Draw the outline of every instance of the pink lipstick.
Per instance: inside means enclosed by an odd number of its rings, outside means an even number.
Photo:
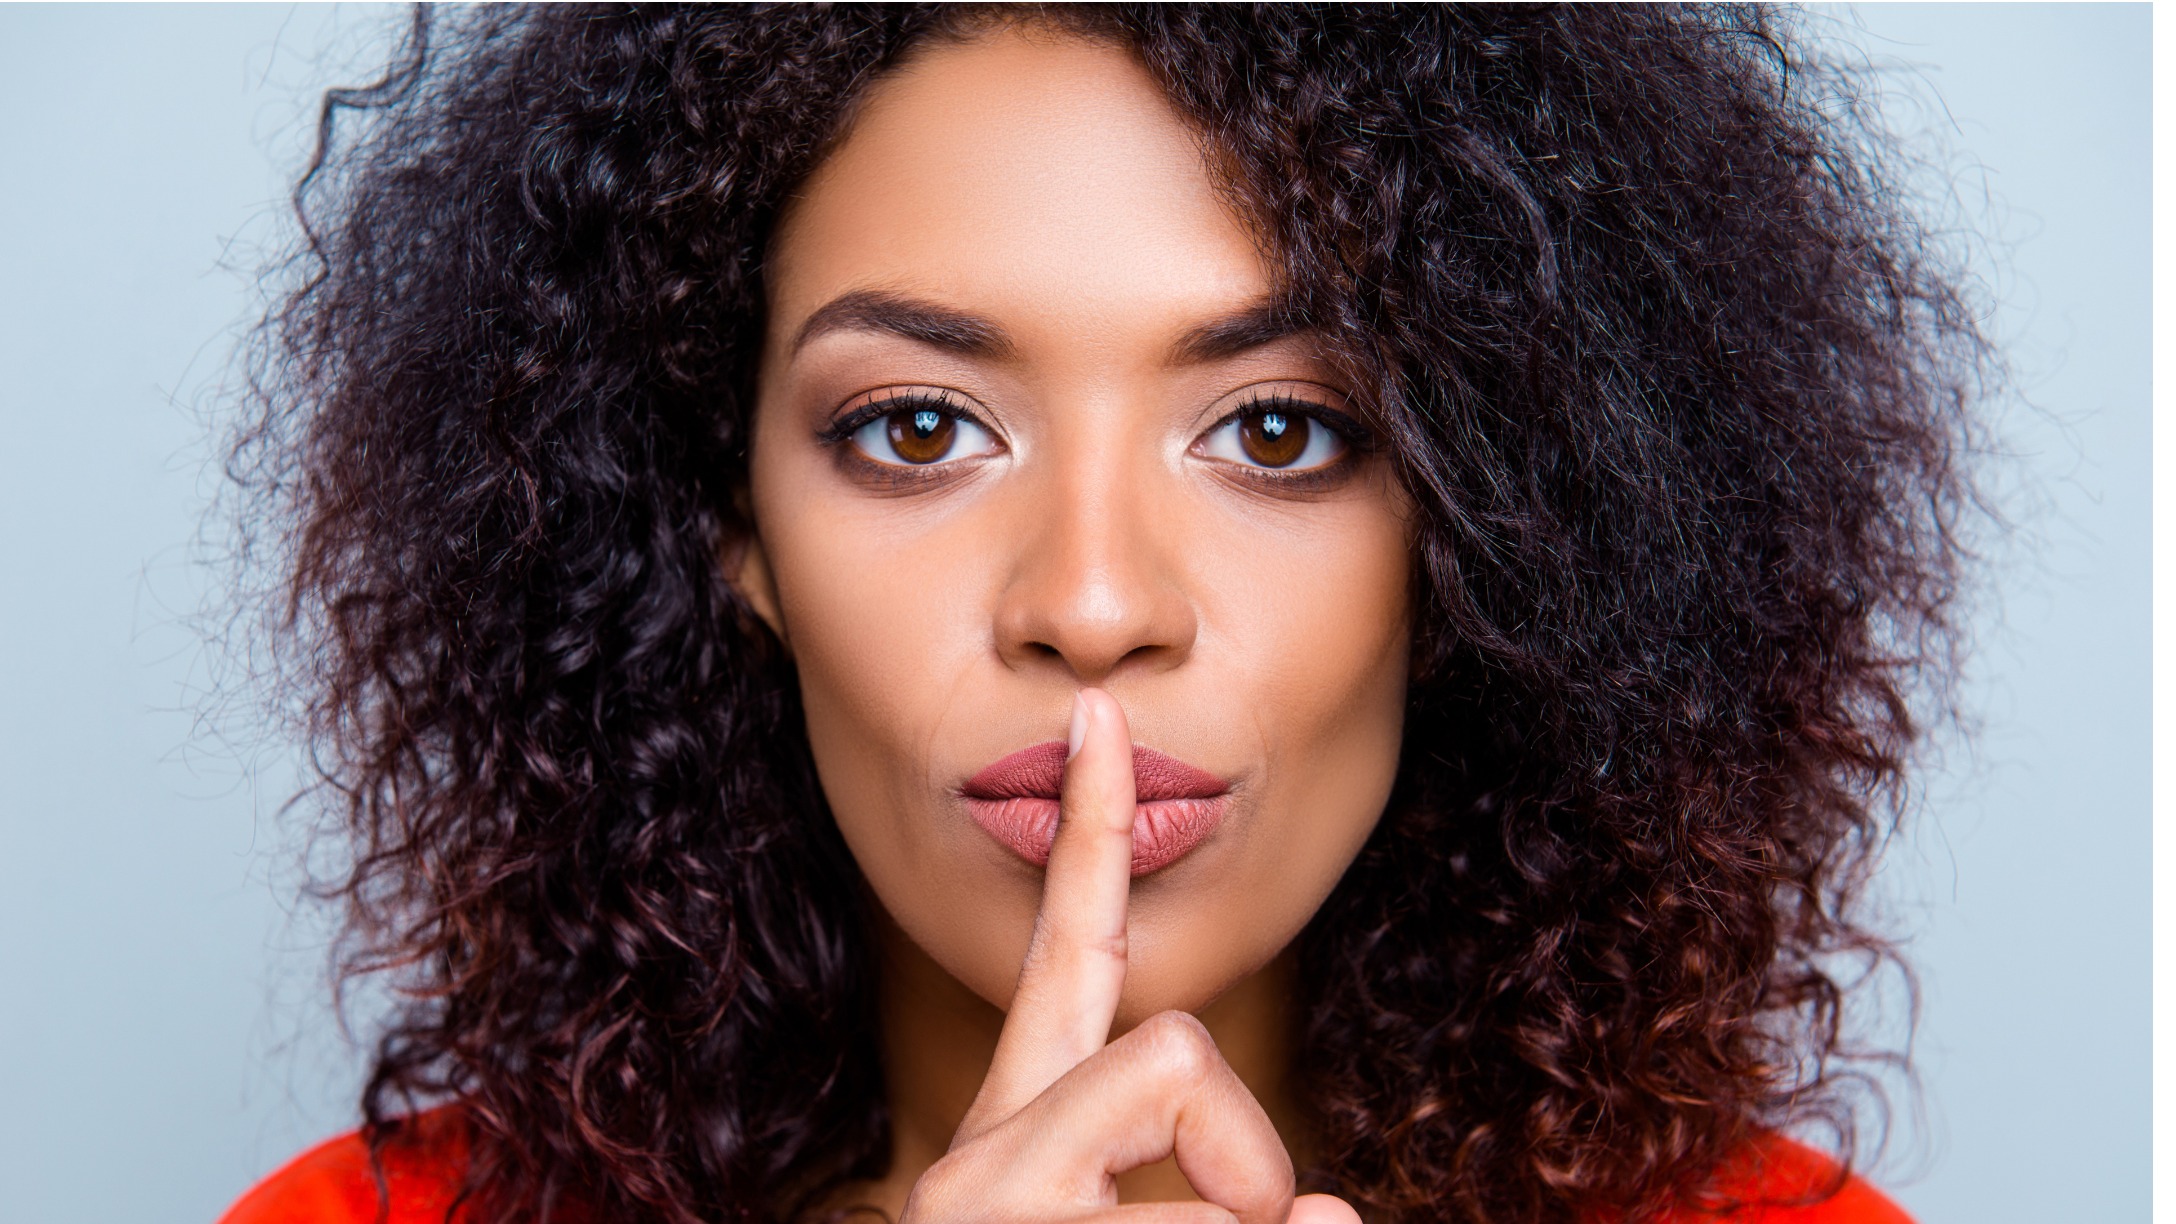
[[[1133,758],[1136,799],[1131,872],[1136,877],[1156,870],[1184,856],[1213,832],[1224,815],[1230,789],[1222,779],[1158,751],[1135,744]],[[1047,863],[1059,820],[1059,799],[1067,748],[1065,741],[1050,741],[1017,751],[989,765],[967,781],[960,789],[972,818],[995,839],[1037,867]]]

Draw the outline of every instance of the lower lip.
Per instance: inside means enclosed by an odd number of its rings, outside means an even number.
[[[1223,817],[1229,794],[1210,797],[1156,800],[1138,803],[1132,829],[1133,845],[1131,874],[1137,877],[1157,870],[1186,855],[1214,832]],[[1036,867],[1046,866],[1055,837],[1060,811],[1057,799],[1033,797],[982,799],[969,797],[964,800],[973,819],[996,840]]]

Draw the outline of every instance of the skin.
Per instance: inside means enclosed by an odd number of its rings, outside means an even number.
[[[1075,1215],[1115,1203],[1210,1198],[1247,1220],[1283,1220],[1292,1198],[1249,1199],[1307,1139],[1283,1085],[1291,1029],[1289,944],[1349,865],[1383,810],[1396,769],[1410,656],[1408,507],[1382,455],[1323,436],[1302,463],[1262,467],[1229,418],[1263,394],[1358,417],[1350,385],[1309,334],[1231,327],[1273,303],[1273,279],[1251,230],[1218,194],[1198,141],[1144,70],[1120,49],[1013,27],[926,50],[869,88],[850,131],[800,191],[777,230],[766,271],[770,302],[746,495],[756,532],[728,562],[737,584],[795,657],[814,759],[828,802],[878,904],[883,1038],[896,1138],[891,1174],[853,1197],[914,1221],[1008,1212]],[[999,756],[1070,734],[1081,692],[1108,743],[1068,763],[1059,842],[1047,870],[1017,857],[971,820],[957,788]],[[1232,795],[1223,824],[1187,857],[1129,881],[1130,738],[1227,779]],[[899,393],[942,396],[961,416],[941,461],[919,466],[873,428],[826,441],[824,430],[865,404]],[[1019,1149],[1026,1117],[1070,1144]],[[1083,758],[1109,765],[1100,780],[1083,780]]]

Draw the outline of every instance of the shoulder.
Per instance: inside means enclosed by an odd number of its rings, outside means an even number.
[[[1715,1212],[1683,1207],[1667,1218],[1667,1224],[1913,1224],[1909,1216],[1887,1197],[1857,1176],[1846,1176],[1835,1161],[1816,1150],[1779,1135],[1768,1135],[1748,1146],[1719,1172],[1714,1188],[1719,1198],[1738,1205]]]
[[[446,1106],[404,1121],[382,1147],[385,1215],[381,1216],[380,1183],[372,1168],[368,1146],[359,1131],[336,1137],[304,1152],[249,1190],[220,1219],[219,1224],[444,1224],[459,1195],[466,1163],[467,1147],[464,1121],[458,1111]]]

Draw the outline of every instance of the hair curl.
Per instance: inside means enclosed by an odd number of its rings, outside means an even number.
[[[1757,1129],[1826,1116],[1850,1139],[1851,1109],[1835,1091],[1845,989],[1834,956],[1891,954],[1854,910],[1917,735],[1916,693],[1954,667],[1973,386],[1987,356],[1958,288],[1849,116],[1850,81],[1792,46],[1784,21],[1757,7],[1096,7],[1024,14],[1131,48],[1213,147],[1297,304],[1366,379],[1405,485],[1421,508],[1418,664],[1397,792],[1372,841],[1302,936],[1305,1092],[1326,1144],[1304,1179],[1385,1220],[1551,1221],[1646,1213],[1702,1192],[1704,1176]],[[329,888],[346,904],[345,972],[392,971],[401,986],[362,1103],[374,1137],[423,1102],[458,1099],[473,1123],[469,1204],[488,1220],[547,1219],[576,1201],[603,1220],[786,1219],[844,1180],[880,1173],[888,1152],[858,875],[815,786],[790,664],[719,572],[737,532],[768,228],[867,82],[926,40],[972,34],[988,11],[844,6],[500,9],[418,17],[406,52],[383,82],[327,95],[317,158],[298,190],[303,275],[258,332],[251,404],[229,465],[278,553],[280,647],[337,831],[354,852]]]

